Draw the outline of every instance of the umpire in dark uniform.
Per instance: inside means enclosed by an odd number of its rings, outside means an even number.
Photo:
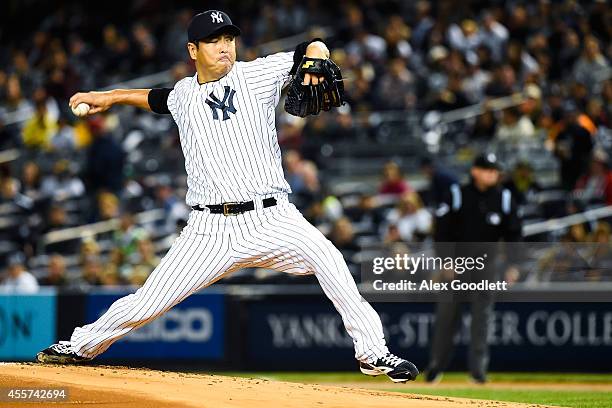
[[[438,256],[471,257],[481,257],[486,254],[484,266],[481,270],[472,269],[461,274],[456,271],[442,271],[443,280],[458,279],[463,282],[496,281],[500,279],[500,254],[498,250],[500,241],[511,242],[521,241],[521,225],[517,212],[516,206],[510,191],[499,186],[500,170],[496,156],[492,154],[485,154],[476,158],[471,168],[471,181],[465,186],[452,185],[447,198],[436,210],[436,225],[434,235]],[[487,341],[488,324],[493,312],[493,292],[488,290],[465,292],[441,292],[442,297],[437,305],[435,326],[428,372],[426,378],[428,382],[437,381],[450,362],[455,334],[460,325],[463,302],[469,302],[471,306],[471,340],[469,352],[469,367],[472,378],[475,382],[485,383],[489,357]]]

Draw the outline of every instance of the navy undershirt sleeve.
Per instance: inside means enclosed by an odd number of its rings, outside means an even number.
[[[167,103],[168,97],[173,88],[154,88],[149,91],[148,97],[148,102],[149,106],[153,112],[160,114],[170,114]]]

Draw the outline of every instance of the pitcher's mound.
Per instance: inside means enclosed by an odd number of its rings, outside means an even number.
[[[181,373],[107,366],[62,366],[25,363],[0,363],[0,388],[42,388],[65,387],[68,391],[68,400],[63,402],[36,403],[36,406],[71,407],[80,404],[94,404],[98,407],[215,407],[261,408],[348,407],[352,408],[365,407],[377,408],[408,407],[423,408],[466,407],[526,407],[527,405],[501,402],[426,396],[351,388],[219,376]],[[0,405],[7,403],[5,398]]]

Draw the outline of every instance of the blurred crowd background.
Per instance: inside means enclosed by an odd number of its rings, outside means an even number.
[[[435,209],[450,184],[467,181],[471,160],[482,151],[496,153],[504,166],[502,183],[515,194],[526,226],[553,218],[579,214],[612,205],[612,172],[609,167],[612,150],[611,8],[607,1],[540,0],[528,1],[342,1],[338,2],[280,0],[263,3],[252,1],[218,1],[214,6],[227,11],[243,33],[238,42],[239,61],[292,48],[305,39],[323,35],[346,78],[348,104],[337,110],[304,120],[286,115],[279,104],[277,125],[287,179],[293,190],[292,202],[341,249],[357,277],[360,264],[376,253],[397,253],[431,240]],[[141,87],[168,86],[195,71],[186,51],[186,26],[201,6],[196,2],[181,2],[183,8],[154,0],[120,3],[5,1],[0,32],[0,263],[4,290],[36,291],[41,284],[84,291],[93,286],[142,285],[187,220],[188,210],[184,203],[186,180],[177,131],[170,117],[122,107],[85,119],[74,117],[66,102],[74,92],[125,86]],[[547,274],[546,279],[611,279],[611,260],[609,215],[594,216],[582,216],[554,228],[532,228],[523,238],[552,244],[543,261],[556,260],[567,273]],[[227,279],[227,283],[293,281],[293,277],[262,270],[244,270]],[[558,252],[559,243],[588,244],[589,257],[580,251]],[[595,268],[599,274],[584,273]]]

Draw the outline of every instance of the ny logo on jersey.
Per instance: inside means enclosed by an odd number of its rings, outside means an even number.
[[[220,12],[219,12],[216,11],[211,13],[212,22],[215,23],[221,23],[223,22],[223,18]]]
[[[217,109],[221,110],[223,114],[223,120],[229,119],[229,113],[236,114],[237,111],[233,103],[233,98],[236,91],[225,85],[224,90],[224,95],[222,100],[220,100],[211,92],[208,98],[205,103],[209,105],[212,111],[214,121],[219,119]]]

